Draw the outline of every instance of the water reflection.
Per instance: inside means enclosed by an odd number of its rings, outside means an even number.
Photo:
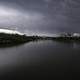
[[[18,78],[22,78],[27,76],[27,77],[31,76],[32,78],[32,76],[37,77],[42,77],[42,76],[46,77],[46,76],[48,77],[53,76],[51,77],[55,76],[54,77],[58,76],[62,76],[62,77],[67,74],[68,75],[72,74],[72,68],[74,73],[74,70],[77,71],[77,66],[74,65],[79,65],[79,63],[75,63],[80,61],[80,58],[78,57],[80,52],[79,47],[80,45],[76,43],[63,43],[55,41],[47,40],[45,41],[30,42],[19,46],[10,47],[6,48],[0,48],[0,77],[4,77],[15,78],[17,76]],[[79,72],[79,67],[78,70]]]
[[[70,47],[74,49],[76,49],[80,48],[80,42],[72,41],[54,41],[53,39],[53,44],[54,42],[59,45],[60,44],[65,46],[65,45]]]
[[[5,48],[18,46],[25,44],[25,43],[13,44],[9,43],[11,44],[5,44],[7,43],[3,44],[0,44],[0,48]],[[29,43],[28,41],[27,43]]]

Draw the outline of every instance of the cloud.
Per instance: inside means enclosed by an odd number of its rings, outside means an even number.
[[[13,8],[9,8],[4,6],[0,6],[0,13],[1,11],[0,16],[0,27],[3,28],[16,29],[23,30],[21,31],[25,32],[25,29],[30,30],[34,29],[35,31],[34,27],[35,29],[35,26],[37,26],[41,23],[42,24],[44,16],[43,14],[36,12],[30,11],[26,11],[24,12]]]
[[[12,0],[14,1],[10,0],[3,0],[5,1],[1,0],[4,2],[2,4],[0,1],[0,28],[4,28],[15,29],[21,30],[23,32],[36,32],[43,33],[41,32],[51,33],[51,32],[53,33],[59,31],[65,31],[63,32],[72,31],[77,31],[75,32],[79,31],[80,27],[79,29],[80,23],[80,1],[78,0]]]
[[[45,0],[43,1],[48,3],[52,1],[53,0]]]

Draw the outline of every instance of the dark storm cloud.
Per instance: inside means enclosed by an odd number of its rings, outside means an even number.
[[[10,24],[6,24],[10,29],[10,25],[11,26],[14,28],[18,28],[18,29],[23,31],[24,32],[28,32],[30,30],[34,32],[44,32],[48,33],[63,32],[80,32],[79,28],[80,29],[79,25],[80,27],[80,0],[0,0],[0,5],[3,6],[13,9],[17,10],[19,11],[15,17],[14,19],[11,18],[10,17],[8,23]],[[12,23],[9,23],[10,20],[14,21],[13,20],[15,19],[17,18],[18,20],[11,24]],[[1,22],[0,24],[4,26],[3,27],[5,27],[5,25],[3,25]],[[19,17],[18,14],[18,13],[21,13]],[[25,17],[26,15],[27,17],[27,18]]]

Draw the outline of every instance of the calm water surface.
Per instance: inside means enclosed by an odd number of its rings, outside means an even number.
[[[8,79],[20,79],[24,80],[28,78],[39,78],[39,79],[43,77],[44,78],[48,78],[46,79],[50,80],[50,78],[57,78],[55,79],[60,78],[58,79],[62,78],[69,79],[73,77],[73,75],[78,74],[80,71],[80,44],[78,43],[69,43],[65,42],[67,43],[52,41],[40,41],[36,42],[31,42],[18,46],[11,47],[7,48],[0,48],[0,78],[5,80]]]

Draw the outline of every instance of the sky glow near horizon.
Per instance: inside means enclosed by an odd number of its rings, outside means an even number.
[[[4,29],[0,29],[0,33],[12,34],[15,34],[24,35],[24,34],[14,30],[10,30]]]

